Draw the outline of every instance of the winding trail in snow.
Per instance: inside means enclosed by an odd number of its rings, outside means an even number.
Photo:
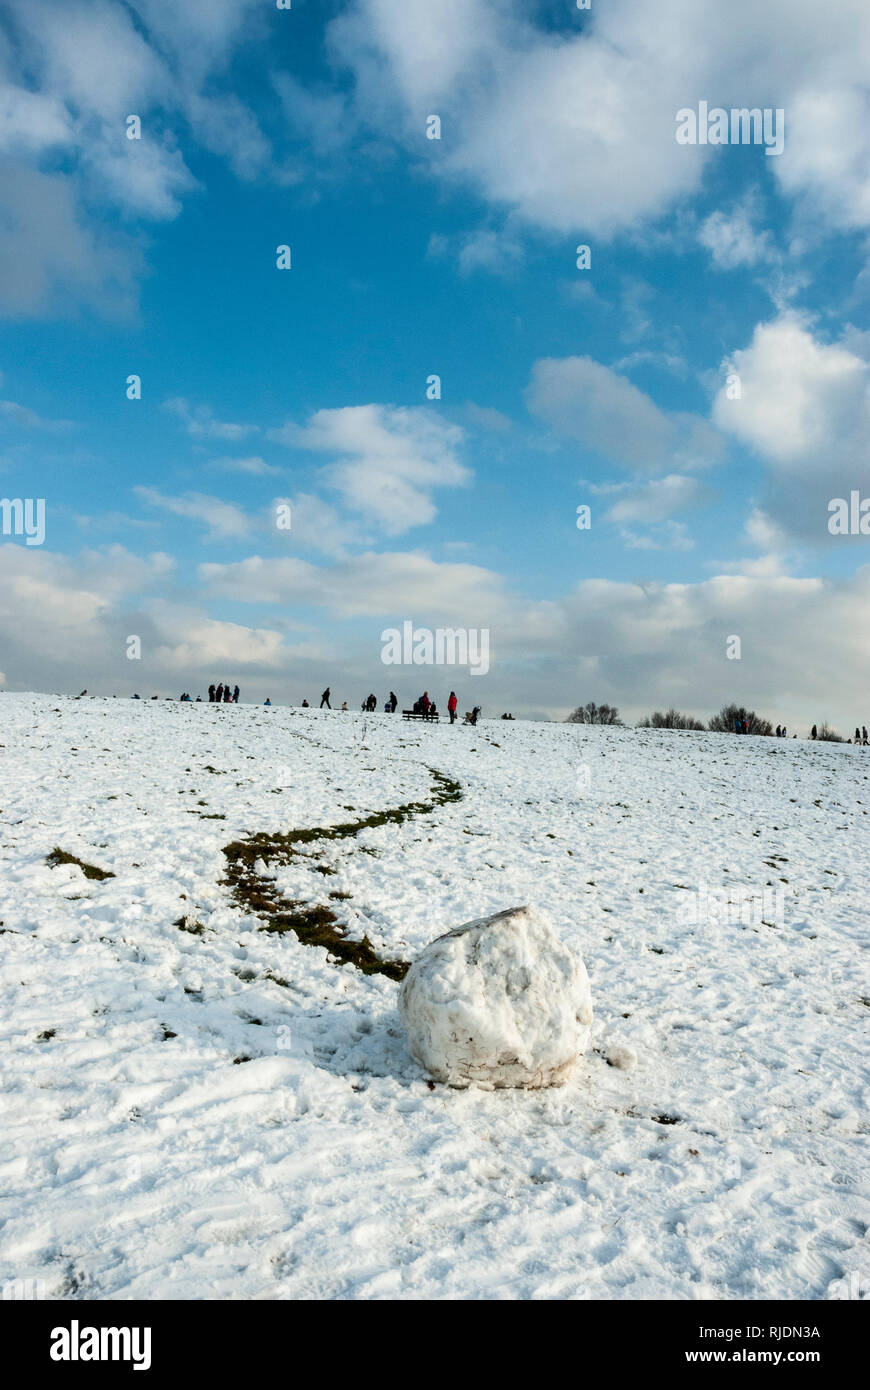
[[[356,837],[361,831],[389,824],[399,824],[416,817],[432,814],[436,807],[463,799],[461,784],[438,770],[429,768],[433,780],[429,801],[410,802],[330,827],[312,827],[284,832],[260,832],[223,847],[229,869],[224,883],[229,887],[236,907],[263,920],[262,930],[276,932],[293,931],[302,944],[324,947],[338,964],[352,963],[364,974],[381,974],[396,981],[403,979],[410,962],[380,957],[366,934],[360,939],[351,938],[333,909],[325,904],[313,904],[283,896],[271,879],[256,870],[256,863],[288,865],[301,845]]]

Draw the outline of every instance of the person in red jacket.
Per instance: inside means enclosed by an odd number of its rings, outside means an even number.
[[[451,690],[447,706],[450,718],[451,725],[455,722],[458,703],[456,693]]]

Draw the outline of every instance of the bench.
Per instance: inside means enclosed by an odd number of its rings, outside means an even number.
[[[419,720],[427,722],[439,722],[439,714],[426,714],[411,710],[402,710],[402,716],[404,720]]]

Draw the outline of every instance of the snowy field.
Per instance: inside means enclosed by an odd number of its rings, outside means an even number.
[[[0,1280],[39,1279],[45,1298],[835,1298],[844,1276],[869,1293],[867,929],[870,749],[731,736],[488,721],[477,728],[409,725],[390,715],[0,695]],[[336,959],[245,904],[224,848],[260,833],[264,852],[244,862],[244,892],[260,884],[266,901],[327,908],[352,944],[367,935],[375,960],[408,961],[432,938],[470,919],[526,902],[542,906],[589,969],[596,1015],[589,1052],[567,1086],[543,1091],[460,1091],[432,1085],[408,1053],[398,1019],[396,979]],[[342,825],[339,836],[305,836],[273,854],[275,833]],[[114,876],[89,878],[75,863],[47,861],[56,849]]]

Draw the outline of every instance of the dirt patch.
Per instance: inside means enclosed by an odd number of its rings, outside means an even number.
[[[79,858],[56,847],[46,858],[47,864],[52,868],[66,864],[72,864],[79,868],[87,879],[103,880],[115,877],[115,873],[103,870],[96,866],[87,863]]]
[[[432,783],[431,800],[408,803],[330,827],[313,827],[286,832],[259,833],[231,843],[223,849],[228,863],[227,883],[238,908],[262,919],[261,930],[276,932],[293,931],[303,944],[324,947],[338,964],[351,963],[364,974],[381,974],[399,982],[410,968],[408,961],[381,958],[366,935],[361,940],[348,937],[347,930],[331,907],[324,904],[315,905],[284,897],[271,880],[257,873],[253,865],[260,859],[267,863],[290,864],[300,846],[308,846],[317,841],[353,838],[363,831],[383,825],[398,824],[417,817],[431,814],[438,806],[460,800],[463,792],[459,783],[431,768]]]

